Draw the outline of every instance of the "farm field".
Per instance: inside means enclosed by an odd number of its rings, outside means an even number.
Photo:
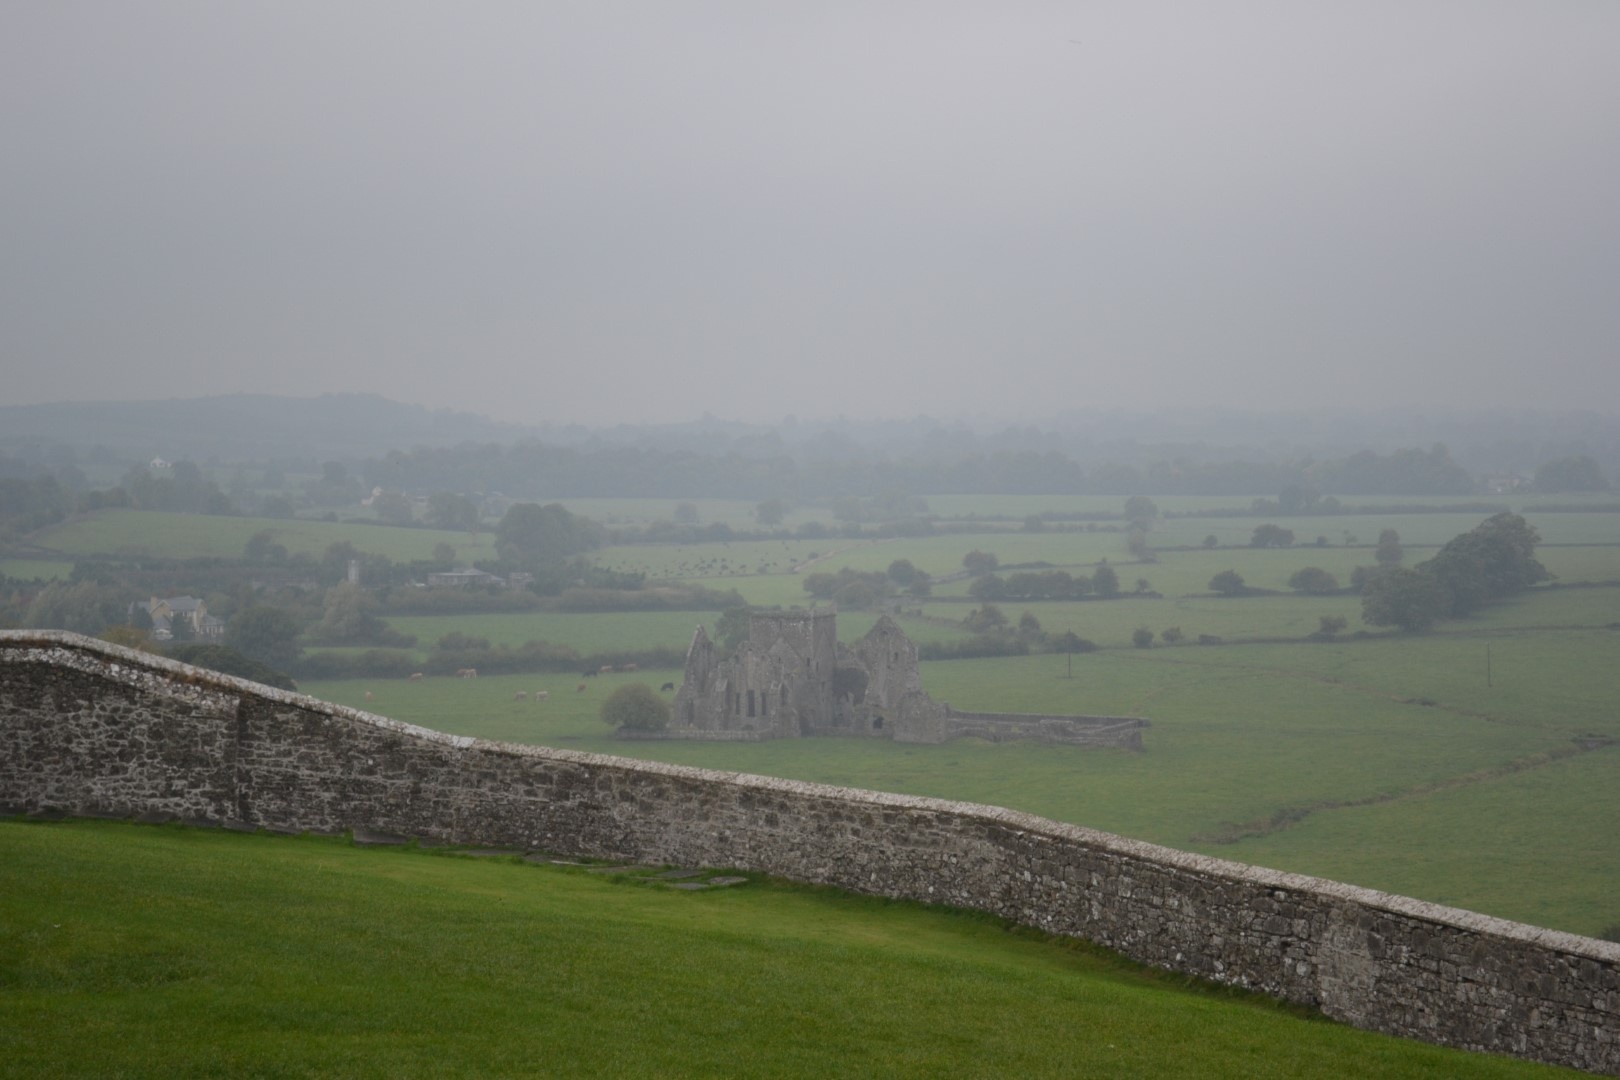
[[[1128,592],[1144,576],[1163,598],[999,604],[1010,620],[1029,610],[1049,634],[1070,630],[1105,647],[1073,658],[1051,654],[924,663],[921,678],[935,696],[965,710],[1141,714],[1152,721],[1142,755],[968,741],[932,747],[827,739],[760,744],[618,742],[596,718],[602,697],[623,682],[679,682],[676,667],[582,679],[579,671],[459,680],[357,679],[303,683],[307,693],[451,732],[1004,805],[1180,847],[1353,881],[1590,934],[1619,922],[1620,852],[1607,836],[1620,728],[1614,714],[1620,588],[1565,585],[1620,580],[1620,513],[1541,513],[1532,518],[1546,541],[1537,552],[1559,581],[1412,638],[1362,630],[1357,596],[1302,597],[1282,590],[1294,570],[1319,565],[1346,581],[1355,565],[1370,565],[1379,529],[1398,527],[1411,565],[1483,517],[1473,512],[1275,519],[1303,536],[1319,521],[1330,545],[1259,550],[1246,546],[1258,518],[1170,519],[1153,532],[1156,546],[1185,526],[1194,546],[1210,531],[1230,526],[1235,547],[1161,551],[1155,564],[1128,563],[1123,532],[1009,532],[885,540],[737,541],[729,544],[620,546],[596,553],[598,563],[736,591],[756,606],[805,605],[805,573],[884,569],[901,557],[941,577],[956,573],[967,550],[990,550],[1006,564],[1049,562],[1088,576],[1105,556]],[[317,555],[339,538],[399,558],[425,557],[442,540],[461,546],[464,559],[488,554],[489,532],[471,549],[466,534],[314,522],[115,512],[97,514],[30,538],[66,546],[48,564],[132,544],[171,554],[237,555],[253,532],[270,527],[287,547]],[[685,646],[699,622],[713,631],[718,612],[532,613],[390,617],[391,628],[418,637],[415,659],[452,631],[510,646],[539,639],[589,656]],[[931,600],[904,599],[901,623],[918,643],[965,641],[966,579],[939,583]],[[1226,568],[1277,594],[1227,599],[1208,595],[1209,577]],[[580,511],[668,517],[674,501],[601,500]],[[1188,644],[1133,650],[1127,643],[1134,629],[1180,628]],[[876,614],[844,611],[838,625],[845,642],[866,633]],[[1344,616],[1349,628],[1332,642],[1307,641],[1324,615]],[[702,505],[699,516],[749,512],[753,504]],[[1523,872],[1491,873],[1491,859]],[[1471,824],[1481,837],[1469,846],[1462,835]],[[1193,645],[1204,634],[1224,643]]]
[[[1360,1032],[1251,995],[1205,987],[982,917],[755,878],[735,887],[694,893],[562,867],[404,850],[357,849],[344,841],[85,822],[46,826],[0,821],[0,1076],[194,1077],[228,1075],[458,1076],[555,1075],[1034,1076],[1518,1077],[1571,1075],[1564,1071]]]
[[[32,544],[65,557],[105,554],[174,557],[240,557],[250,537],[265,529],[290,552],[319,557],[330,544],[347,540],[359,550],[379,554],[400,562],[431,559],[435,544],[450,543],[463,563],[494,557],[493,533],[483,531],[475,540],[464,532],[398,528],[339,522],[178,514],[136,510],[101,510],[31,535]]]
[[[20,580],[48,580],[68,578],[72,570],[72,562],[47,559],[0,559],[0,576]]]

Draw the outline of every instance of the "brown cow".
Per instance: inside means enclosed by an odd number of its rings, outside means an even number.
[[[587,683],[582,682],[577,685],[577,692],[585,692],[587,688]]]
[[[456,675],[461,678],[468,679],[477,678],[477,672],[475,668],[468,667],[457,670]]]
[[[632,672],[636,672],[638,669],[638,665],[634,663],[630,663],[621,666],[620,670],[627,673]]]
[[[537,702],[544,701],[549,698],[549,692],[545,690],[539,690],[534,692],[533,699]]]
[[[516,692],[513,701],[526,701],[528,696],[526,692],[521,690]]]
[[[602,665],[599,669],[599,674],[608,674],[613,673],[615,669],[612,665]]]

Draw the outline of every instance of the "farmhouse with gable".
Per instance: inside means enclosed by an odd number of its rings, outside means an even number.
[[[1137,718],[958,712],[921,689],[917,647],[891,617],[882,615],[869,633],[849,647],[837,641],[835,611],[791,611],[751,613],[748,636],[731,657],[722,657],[700,624],[694,633],[670,724],[662,737],[745,740],[834,735],[886,738],[901,742],[936,743],[968,735],[993,741],[1032,739],[1055,743],[1140,749],[1145,720]]]

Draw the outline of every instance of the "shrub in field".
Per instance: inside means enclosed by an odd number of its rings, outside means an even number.
[[[646,683],[631,683],[618,688],[605,699],[600,710],[600,720],[613,727],[634,731],[657,731],[666,728],[669,718],[669,704]]]
[[[1220,572],[1213,576],[1209,583],[1209,589],[1224,596],[1239,596],[1248,590],[1243,577],[1234,570],[1229,569]]]
[[[1339,584],[1335,576],[1327,570],[1315,566],[1303,568],[1292,575],[1288,583],[1291,588],[1298,592],[1310,594],[1325,594],[1335,592],[1339,589]]]
[[[1151,647],[1153,641],[1154,635],[1153,631],[1145,627],[1140,627],[1132,632],[1132,643],[1134,647],[1143,649]]]
[[[1160,636],[1163,641],[1168,644],[1175,644],[1181,642],[1184,638],[1184,633],[1180,627],[1169,627],[1160,632]]]
[[[1282,547],[1290,547],[1294,542],[1295,537],[1293,531],[1274,524],[1263,524],[1254,529],[1250,542],[1250,546],[1259,548]]]
[[[1332,637],[1347,628],[1348,621],[1344,616],[1324,615],[1319,618],[1319,624],[1318,635],[1325,637]]]

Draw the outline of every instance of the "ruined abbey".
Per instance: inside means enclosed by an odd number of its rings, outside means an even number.
[[[731,657],[722,658],[701,625],[694,633],[666,737],[747,740],[823,735],[846,735],[885,738],[903,742],[936,743],[968,735],[992,741],[1031,739],[1066,744],[1140,749],[1145,720],[1126,717],[1051,716],[1027,714],[959,713],[921,689],[916,646],[892,618],[882,615],[869,633],[849,647],[837,641],[836,614],[827,610],[752,613],[748,636]]]

